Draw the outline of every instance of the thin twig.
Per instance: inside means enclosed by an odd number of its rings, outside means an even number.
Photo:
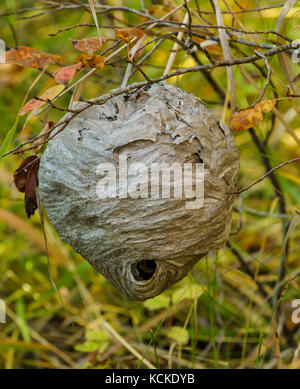
[[[256,54],[265,60],[266,67],[268,72],[267,75],[267,77],[265,85],[259,96],[249,108],[255,107],[254,106],[258,103],[259,103],[262,98],[263,98],[268,87],[270,81],[271,69],[269,65],[268,59],[261,53],[256,50],[255,49],[255,54]]]
[[[299,158],[295,158],[291,160],[284,162],[279,165],[275,167],[270,170],[257,180],[248,186],[238,191],[232,192],[228,192],[228,194],[240,194],[248,190],[263,180],[270,175],[275,171],[286,165],[300,161],[300,156]]]
[[[73,110],[69,108],[59,107],[53,103],[50,99],[43,99],[37,96],[35,96],[34,99],[37,100],[50,104],[52,108],[53,108],[60,111],[64,111],[74,113],[78,112],[75,110]]]

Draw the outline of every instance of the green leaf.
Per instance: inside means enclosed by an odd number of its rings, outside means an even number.
[[[175,305],[181,301],[185,299],[193,300],[199,297],[203,294],[204,290],[204,287],[196,284],[188,286],[185,286],[180,288],[174,291],[172,295],[172,301],[173,305]]]
[[[85,335],[86,339],[86,340],[94,342],[100,342],[107,341],[108,339],[108,337],[105,331],[101,330],[88,330]]]
[[[98,350],[100,354],[101,353],[105,351],[109,345],[108,337],[105,331],[101,330],[87,330],[85,335],[86,341],[82,344],[74,346],[77,351],[88,352],[92,352]]]
[[[75,349],[78,351],[87,352],[89,353],[98,350],[100,354],[101,353],[105,351],[109,345],[109,342],[107,341],[100,343],[91,341],[87,341],[82,344],[78,345],[75,345]]]
[[[25,341],[29,343],[30,341],[30,332],[27,323],[26,313],[24,301],[22,297],[16,301],[16,312],[18,316],[19,319],[18,324],[21,331],[22,336]]]
[[[170,297],[162,294],[150,299],[146,300],[143,304],[144,306],[150,310],[156,310],[164,308],[168,308],[170,304]]]
[[[9,146],[15,134],[19,121],[20,118],[18,116],[14,124],[7,134],[1,147],[0,148],[0,164],[1,162],[3,157],[1,156],[6,153]]]
[[[88,341],[84,343],[79,345],[75,345],[75,349],[78,351],[87,352],[92,352],[98,349],[99,346],[98,343],[94,342],[88,342]]]
[[[189,339],[189,334],[187,330],[181,327],[175,326],[173,326],[168,333],[168,337],[172,339],[177,343],[180,345],[184,345],[188,343]]]

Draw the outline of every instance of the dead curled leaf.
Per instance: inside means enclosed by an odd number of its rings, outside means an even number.
[[[19,167],[14,173],[14,182],[18,190],[23,193],[25,192],[25,209],[29,219],[35,212],[38,206],[36,189],[38,185],[38,176],[39,164],[40,158],[35,155],[33,155],[24,159],[24,160]]]
[[[15,185],[20,192],[24,193],[25,191],[25,184],[28,172],[29,166],[30,168],[34,161],[38,158],[35,154],[24,159],[20,166],[19,167],[14,173],[14,181]]]
[[[233,115],[231,121],[230,125],[233,132],[237,132],[244,131],[253,127],[259,122],[263,120],[264,116],[263,115],[271,111],[275,105],[277,101],[275,98],[270,100],[264,100],[252,107],[241,110]]]
[[[80,51],[88,55],[90,55],[97,51],[102,49],[103,45],[107,42],[108,38],[106,37],[101,37],[101,42],[98,36],[94,38],[86,38],[79,40],[75,40],[69,39],[72,43],[75,48]]]
[[[129,43],[133,38],[141,39],[145,34],[145,33],[142,29],[136,28],[116,28],[115,31],[116,31],[116,35],[125,43]]]
[[[30,218],[33,214],[34,216],[35,211],[38,207],[38,203],[36,189],[38,186],[38,177],[39,163],[36,163],[30,167],[28,173],[25,185],[25,208],[28,218]]]
[[[52,63],[56,63],[61,61],[61,57],[59,56],[42,52],[36,49],[24,46],[19,46],[6,52],[6,63],[19,65],[24,67],[41,68],[48,64]]]
[[[104,57],[100,55],[96,55],[94,54],[90,55],[84,54],[80,54],[76,59],[77,62],[81,62],[84,65],[90,68],[103,69],[105,65],[105,57]]]

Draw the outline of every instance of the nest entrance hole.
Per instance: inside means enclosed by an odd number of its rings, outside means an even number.
[[[138,281],[147,281],[151,279],[155,273],[157,266],[156,262],[153,260],[143,260],[133,265],[132,272],[134,276],[134,278]]]

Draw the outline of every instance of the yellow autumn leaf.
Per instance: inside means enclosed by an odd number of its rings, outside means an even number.
[[[263,115],[271,111],[275,105],[277,100],[275,98],[270,100],[264,100],[252,107],[244,109],[234,114],[231,121],[230,125],[233,132],[237,132],[244,131],[255,126],[258,123],[263,120],[264,116]]]
[[[142,38],[145,34],[146,33],[142,30],[138,28],[118,28],[114,31],[116,31],[116,35],[125,43],[129,43],[132,39],[136,37],[138,39]]]
[[[103,69],[105,65],[105,57],[104,57],[100,55],[96,55],[94,54],[90,55],[84,54],[80,54],[76,59],[77,62],[81,62],[84,65],[90,68]]]

